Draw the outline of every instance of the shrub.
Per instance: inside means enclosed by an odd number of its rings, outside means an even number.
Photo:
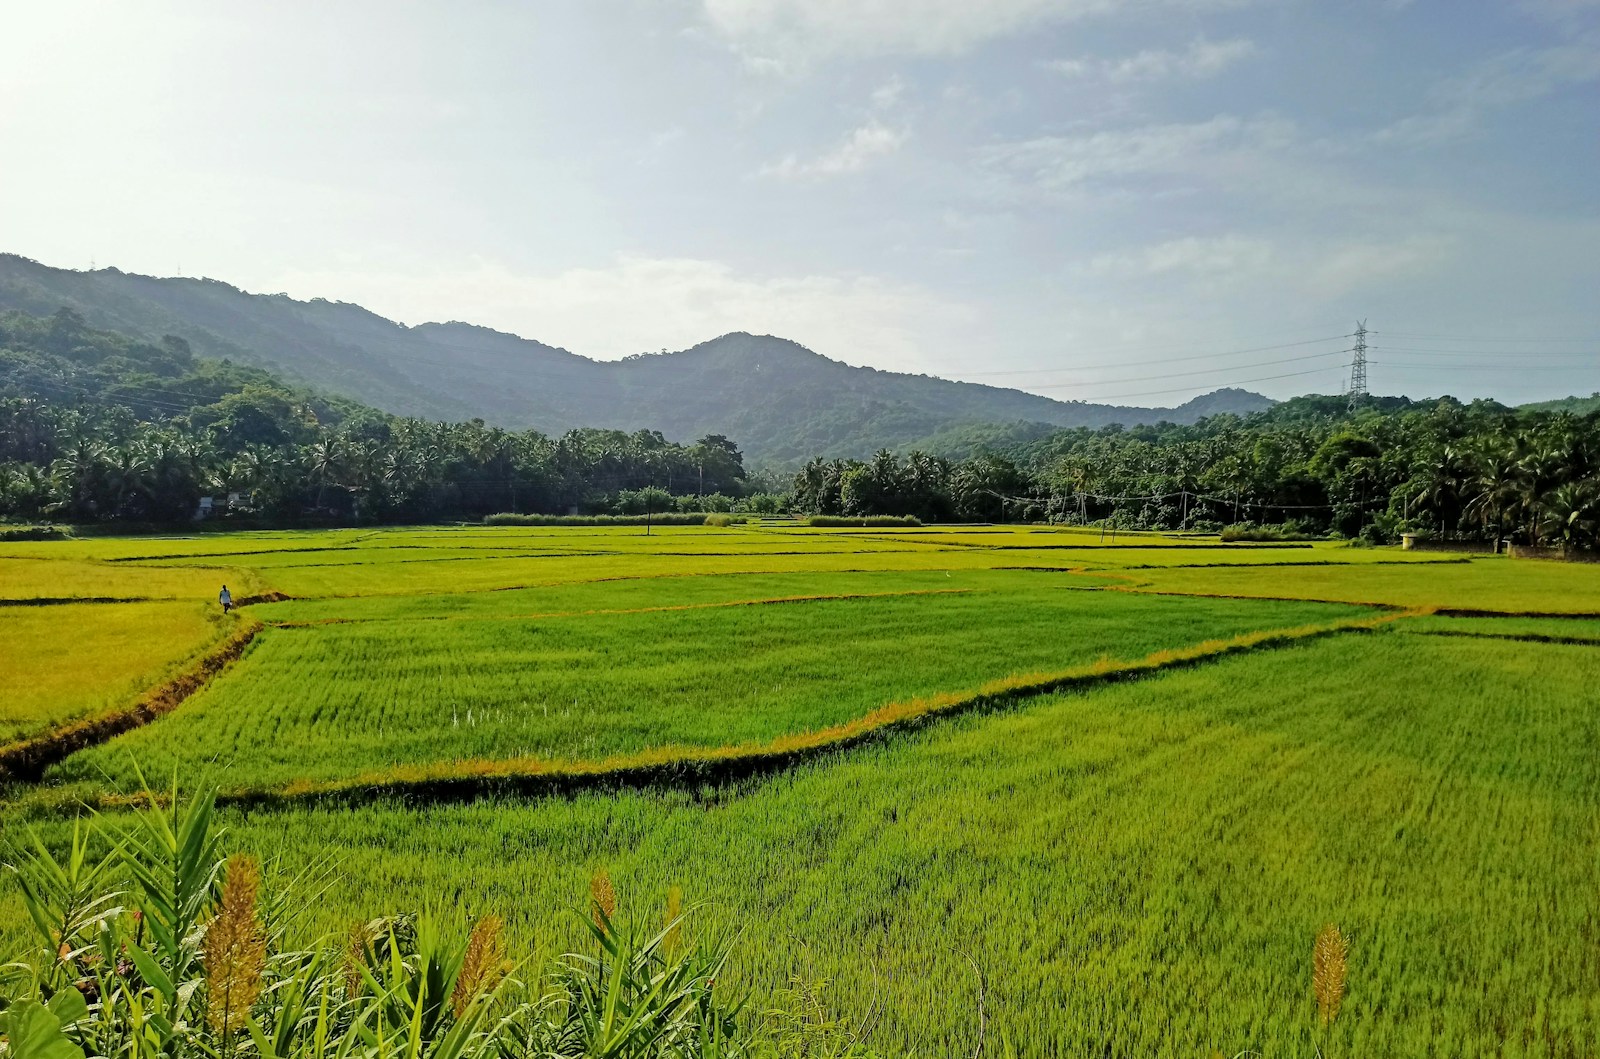
[[[0,541],[36,541],[63,540],[68,538],[68,533],[59,527],[47,525],[0,528]]]
[[[860,517],[820,515],[813,515],[806,519],[806,525],[816,527],[919,527],[924,524],[916,516],[894,516],[880,515]]]
[[[718,492],[710,494],[681,496],[676,499],[676,510],[681,512],[704,513],[727,513],[734,509],[734,499]]]
[[[1320,536],[1302,531],[1287,524],[1280,526],[1260,526],[1250,523],[1226,526],[1221,533],[1221,540],[1225,542],[1288,542],[1321,540]]]
[[[734,503],[733,511],[761,515],[774,515],[784,512],[788,506],[788,497],[766,492],[759,492],[741,498]]]
[[[732,515],[722,513],[706,514],[703,525],[717,527],[727,527],[735,524],[736,520]],[[738,522],[742,524],[746,521],[739,518]]]

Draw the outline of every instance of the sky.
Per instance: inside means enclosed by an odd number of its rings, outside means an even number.
[[[849,363],[1023,388],[1057,398],[1164,406],[1235,384],[1278,398],[1345,388],[1355,323],[1366,320],[1372,392],[1521,401],[1600,390],[1600,0],[592,0],[226,4],[7,0],[0,42],[0,248],[59,267],[214,277],[253,291],[356,302],[403,323],[464,319],[603,359],[688,346],[731,330],[777,334]]]

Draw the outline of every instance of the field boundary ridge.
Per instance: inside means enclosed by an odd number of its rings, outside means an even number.
[[[1600,646],[1600,636],[1589,637],[1557,635],[1531,632],[1515,633],[1469,630],[1438,629],[1409,630],[1413,635],[1453,638],[1479,639],[1567,646]]]
[[[149,723],[171,712],[239,657],[265,626],[253,619],[245,619],[241,626],[203,653],[190,665],[144,694],[130,705],[118,707],[65,724],[45,732],[0,747],[0,780],[37,782],[48,767],[77,752]]]

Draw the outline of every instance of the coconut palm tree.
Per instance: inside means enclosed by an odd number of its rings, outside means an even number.
[[[1478,518],[1486,532],[1492,524],[1495,540],[1503,536],[1508,517],[1517,510],[1522,498],[1522,477],[1518,449],[1511,439],[1501,436],[1491,436],[1481,441],[1471,457],[1474,469],[1473,482],[1477,491],[1465,508],[1468,516]]]
[[[306,449],[306,470],[317,487],[315,506],[319,508],[323,506],[327,489],[346,469],[350,461],[351,447],[346,438],[338,434],[323,434]]]
[[[1540,505],[1539,524],[1542,539],[1553,541],[1565,550],[1593,545],[1596,541],[1597,528],[1600,524],[1600,488],[1593,479],[1561,484],[1546,494]]]

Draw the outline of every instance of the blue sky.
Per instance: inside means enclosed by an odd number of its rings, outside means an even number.
[[[1590,0],[1433,3],[1396,0],[597,0],[584,3],[123,4],[64,1],[8,13],[0,53],[0,247],[64,267],[215,276],[251,290],[354,301],[406,322],[463,318],[603,358],[688,345],[734,329],[780,334],[847,362],[1011,385],[1065,398],[1168,405],[1221,385],[1242,384],[1274,396],[1341,390],[1354,320],[1374,328],[1371,379],[1377,392],[1527,400],[1600,388],[1600,4]]]

